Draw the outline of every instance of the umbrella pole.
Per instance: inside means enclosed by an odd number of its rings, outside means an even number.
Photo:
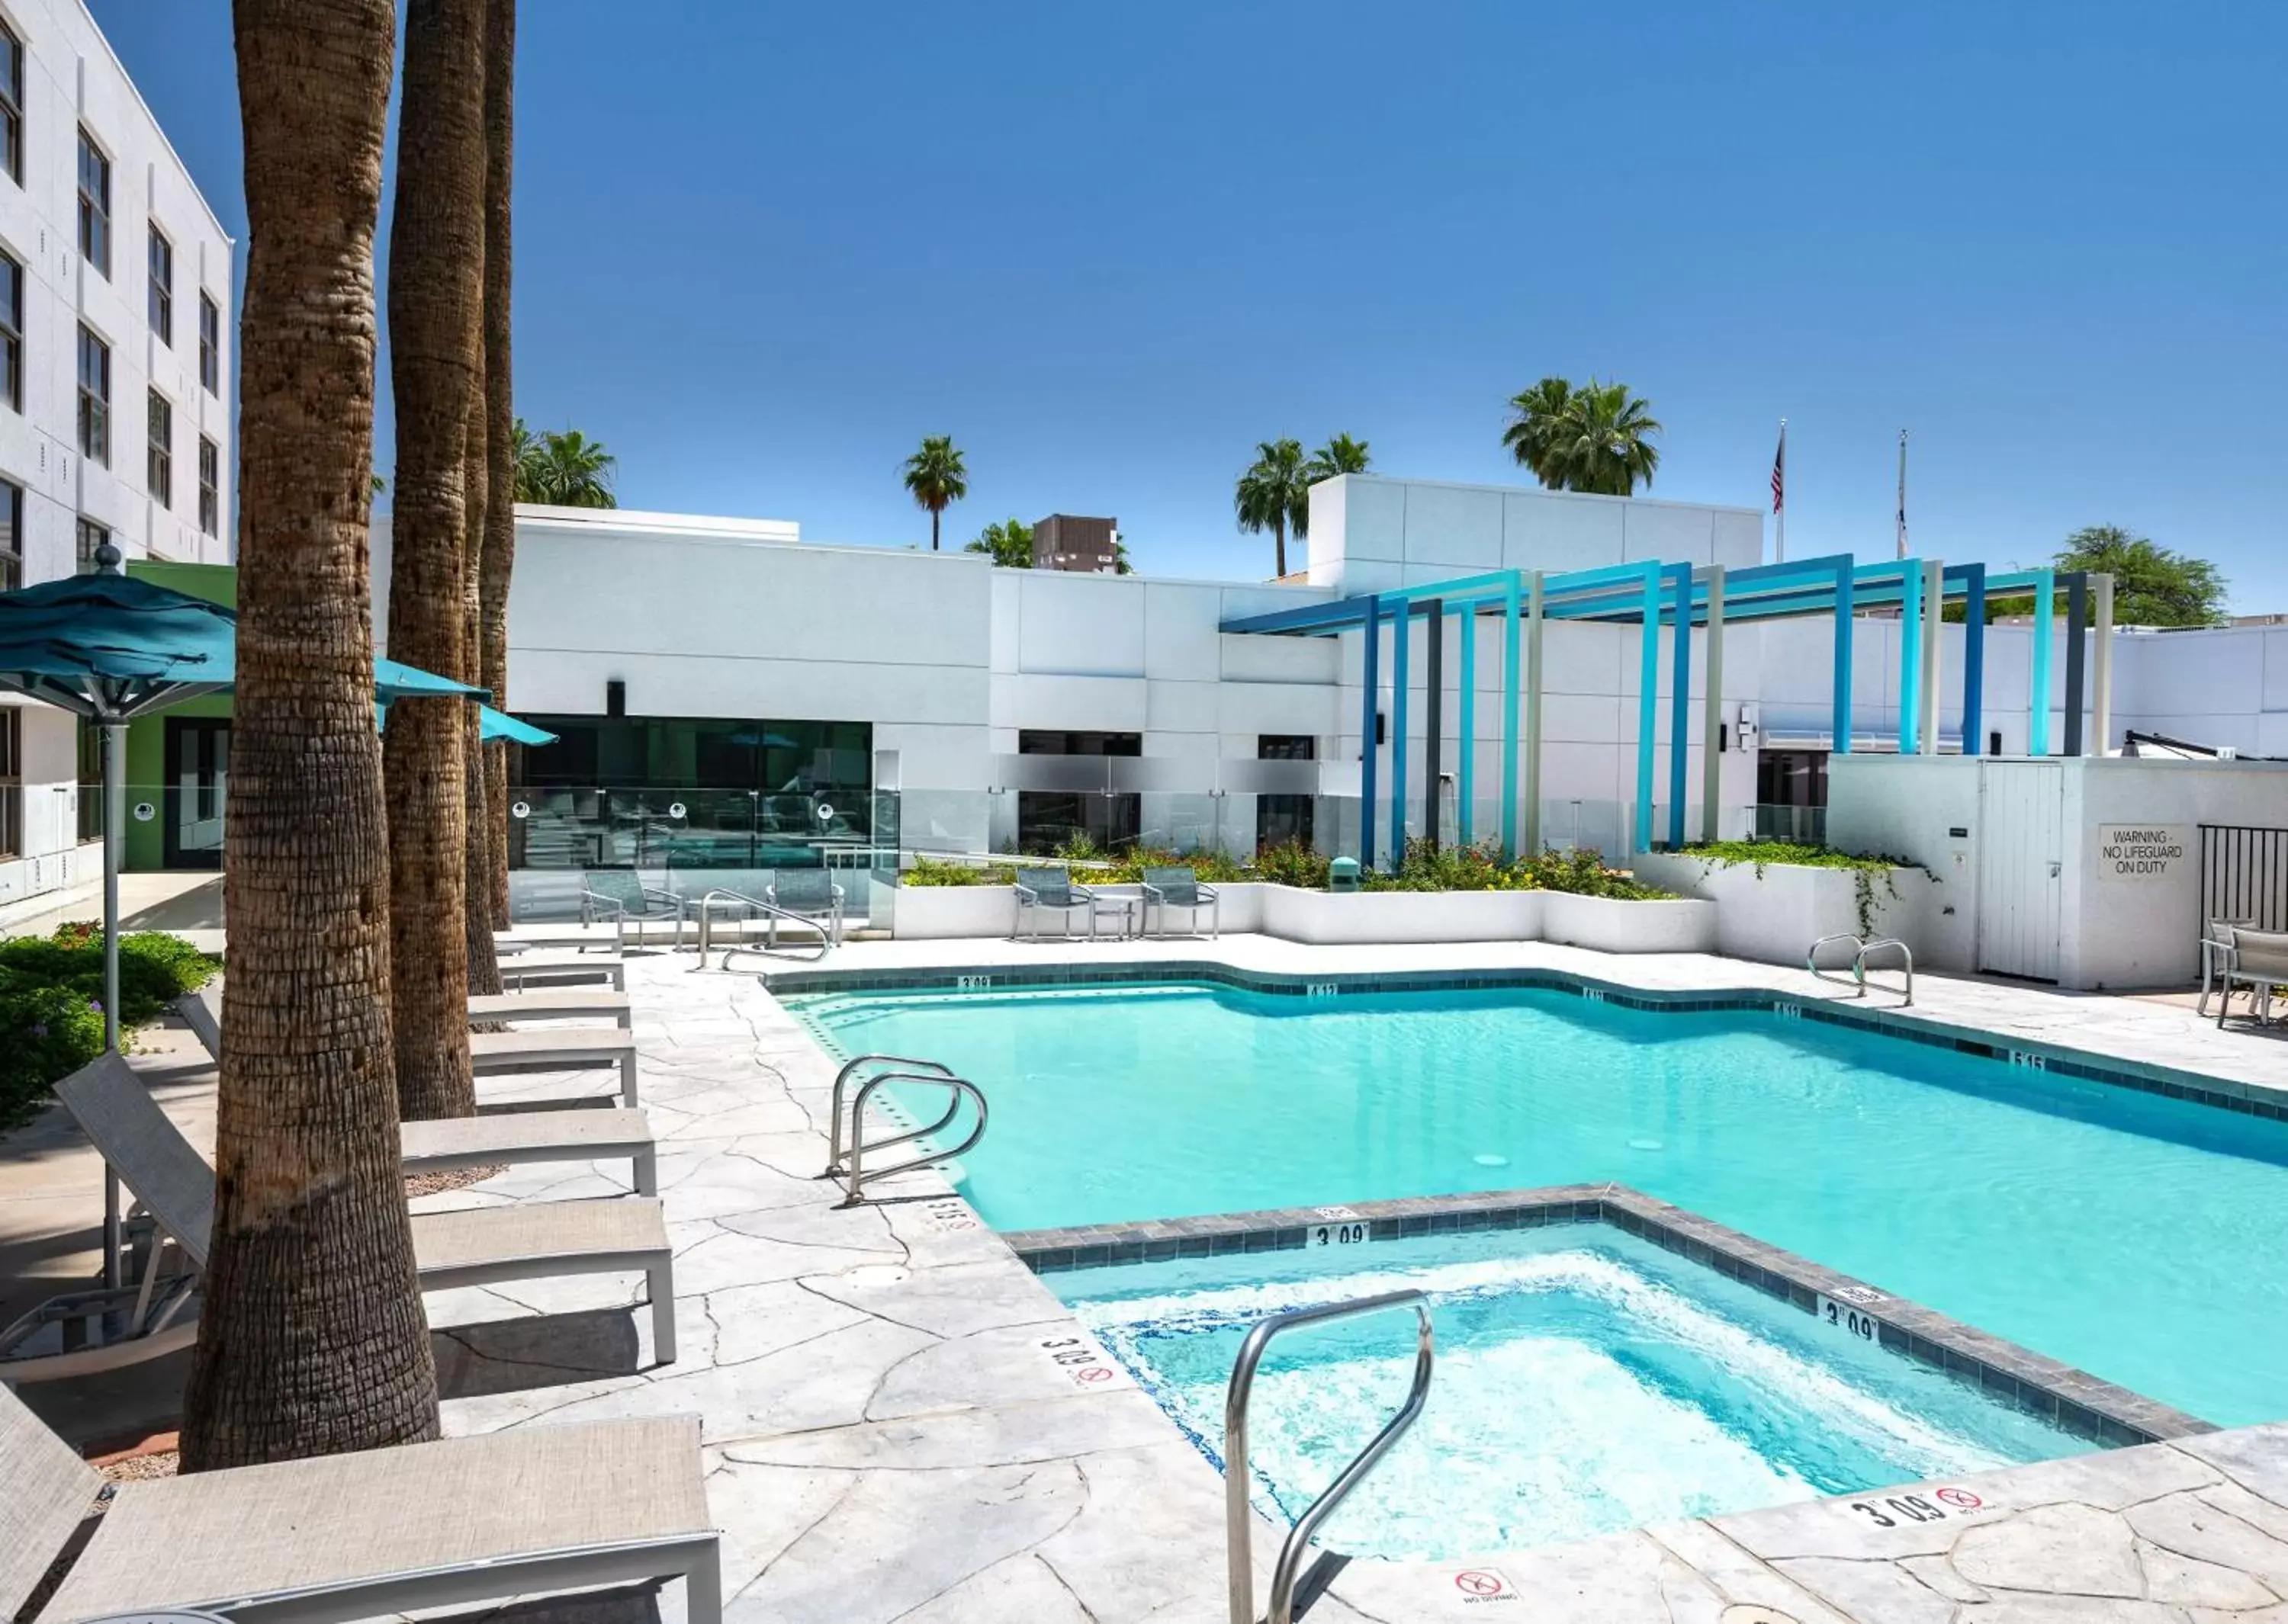
[[[104,835],[104,1025],[107,1050],[120,1050],[119,877],[125,811],[125,725],[107,724],[104,727],[103,791],[105,798]],[[122,1283],[120,1188],[115,1176],[107,1161],[105,1175],[105,1285],[115,1289]]]

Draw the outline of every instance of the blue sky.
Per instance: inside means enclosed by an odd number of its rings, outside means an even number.
[[[1777,417],[1790,417],[1790,551],[1890,551],[1896,432],[1913,432],[1909,514],[1918,552],[2033,563],[2078,525],[2115,521],[2220,564],[2238,610],[2288,609],[2279,566],[2288,536],[2288,102],[2279,93],[2288,9],[2264,4],[1643,4],[1620,11],[1508,4],[852,6],[525,0],[519,69],[516,331],[519,408],[537,425],[579,425],[616,452],[624,505],[798,519],[812,540],[927,545],[896,468],[923,433],[951,432],[969,456],[972,496],[948,514],[949,546],[998,517],[1113,512],[1148,574],[1245,578],[1268,573],[1270,543],[1234,531],[1229,491],[1258,439],[1350,432],[1370,440],[1378,472],[1515,483],[1498,439],[1506,397],[1547,373],[1625,379],[1667,425],[1656,496],[1763,505]],[[95,0],[92,8],[226,226],[244,235],[228,13],[221,0]]]

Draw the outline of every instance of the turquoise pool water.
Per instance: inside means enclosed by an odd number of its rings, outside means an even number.
[[[1766,1011],[1653,1012],[1535,990],[1293,999],[1200,986],[1038,994],[828,996],[797,1002],[844,1052],[886,1051],[940,1058],[982,1085],[991,1102],[991,1132],[967,1161],[964,1193],[1002,1230],[1602,1180],[1623,1182],[2223,1425],[2288,1416],[2288,1125]]]
[[[1597,1224],[1081,1271],[1044,1277],[1109,1351],[1219,1467],[1225,1385],[1245,1330],[1270,1312],[1415,1286],[1431,1293],[1438,1354],[1428,1403],[1414,1427],[1329,1523],[1321,1543],[1353,1555],[1434,1559],[1567,1541],[1673,1519],[1967,1474],[2002,1465],[2085,1452],[2089,1446],[2054,1427],[1626,1234]],[[1290,1524],[1402,1402],[1412,1377],[1414,1318],[1403,1311],[1287,1335],[1260,1367],[1251,1406],[1251,1492],[1267,1516]]]

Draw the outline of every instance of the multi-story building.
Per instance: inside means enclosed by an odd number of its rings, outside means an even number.
[[[27,585],[89,568],[106,542],[130,558],[221,564],[230,558],[232,242],[81,0],[0,0],[0,590]],[[91,824],[82,817],[79,725],[63,711],[0,699],[0,905],[76,879]]]

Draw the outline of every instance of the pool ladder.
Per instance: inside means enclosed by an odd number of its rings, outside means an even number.
[[[854,1058],[839,1070],[832,1086],[830,1110],[830,1162],[819,1177],[840,1179],[846,1191],[841,1208],[862,1206],[864,1183],[925,1167],[939,1166],[968,1152],[981,1140],[987,1127],[987,1105],[981,1089],[937,1061],[871,1053]],[[933,1123],[884,1138],[866,1140],[862,1130],[867,1104],[878,1089],[893,1081],[945,1087],[949,1096],[945,1113]],[[951,1149],[926,1150],[886,1167],[867,1168],[865,1157],[936,1135],[953,1124],[965,1100],[974,1106],[975,1121],[965,1137]],[[846,1155],[844,1101],[849,1083],[865,1068],[873,1068],[860,1084],[848,1113],[847,1151]]]
[[[1869,955],[1882,950],[1895,950],[1900,956],[1904,977],[1903,988],[1895,989],[1879,986],[1879,990],[1902,992],[1903,1008],[1913,1005],[1913,963],[1911,950],[1903,941],[1894,937],[1863,939],[1851,933],[1838,933],[1821,938],[1812,945],[1806,956],[1806,968],[1819,980],[1855,986],[1855,996],[1864,997],[1870,986],[1867,975]],[[1852,942],[1855,951],[1849,969],[1852,979],[1848,981],[1822,970],[1818,963],[1819,951],[1831,942]]]
[[[1276,1314],[1259,1321],[1247,1335],[1235,1360],[1227,1396],[1224,1457],[1230,1624],[1291,1624],[1299,1587],[1299,1570],[1311,1538],[1423,1412],[1430,1385],[1434,1358],[1433,1328],[1426,1295],[1419,1289],[1405,1290]],[[1293,1524],[1275,1563],[1267,1609],[1260,1616],[1254,1612],[1247,1411],[1256,1371],[1270,1343],[1287,1331],[1401,1308],[1411,1308],[1418,1319],[1416,1365],[1409,1395],[1401,1408]],[[1325,1564],[1323,1557],[1310,1575],[1315,1579]]]

